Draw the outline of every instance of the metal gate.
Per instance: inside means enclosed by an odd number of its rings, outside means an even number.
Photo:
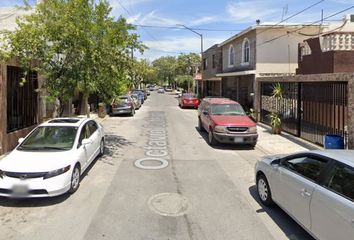
[[[282,129],[286,132],[320,145],[324,145],[323,138],[325,134],[334,134],[345,135],[345,127],[347,123],[347,83],[343,82],[326,82],[304,83],[280,83],[284,91],[283,98],[279,100],[274,99],[272,96],[273,87],[275,83],[265,82],[261,82],[261,122],[268,124],[270,123],[268,115],[274,111],[279,112],[282,120]]]

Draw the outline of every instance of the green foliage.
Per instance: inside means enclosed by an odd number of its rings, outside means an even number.
[[[283,97],[283,89],[280,83],[277,83],[273,85],[272,96],[274,98],[278,99],[282,99]]]
[[[178,87],[180,87],[184,89],[188,89],[186,90],[191,91],[191,89],[193,85],[193,81],[194,81],[192,76],[188,75],[177,75],[175,79]]]
[[[134,28],[121,17],[116,20],[110,16],[111,8],[107,1],[81,0],[52,0],[37,4],[34,14],[17,19],[18,31],[5,33],[5,42],[10,43],[6,51],[1,51],[0,57],[16,57],[25,70],[37,70],[44,78],[44,87],[48,95],[64,101],[72,97],[75,90],[81,91],[86,98],[92,93],[97,93],[108,103],[114,96],[119,95],[128,83],[128,72],[131,60],[127,49],[132,46],[142,51],[143,47],[138,41],[137,35],[129,33]]]
[[[281,126],[281,119],[279,113],[275,112],[273,112],[268,115],[268,116],[270,119],[270,124],[272,127],[273,128],[280,128]]]
[[[200,56],[195,53],[191,53],[187,54],[181,54],[176,57],[170,56],[165,57],[161,57],[157,59],[153,62],[153,67],[155,68],[156,74],[162,85],[168,83],[170,86],[175,80],[178,85],[183,85],[187,90],[188,86],[188,82],[190,81],[190,77],[186,81],[186,76],[193,76],[195,72],[197,67],[200,66]],[[190,87],[193,85],[191,83]],[[193,84],[193,78],[192,81]]]

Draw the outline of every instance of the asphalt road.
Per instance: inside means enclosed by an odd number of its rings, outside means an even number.
[[[111,117],[103,122],[107,135],[107,147],[105,156],[97,160],[83,177],[79,190],[73,196],[66,195],[54,198],[18,200],[0,198],[0,239],[99,239],[156,240],[179,239],[183,240],[216,239],[297,239],[301,240],[312,239],[306,232],[278,207],[265,208],[260,205],[256,196],[253,175],[254,163],[264,154],[257,148],[228,146],[213,148],[206,143],[207,134],[197,131],[197,111],[190,109],[180,109],[177,105],[177,99],[173,95],[153,93],[134,117]]]

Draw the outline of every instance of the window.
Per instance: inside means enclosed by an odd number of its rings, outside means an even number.
[[[246,37],[243,42],[242,49],[242,55],[243,57],[242,62],[245,63],[249,63],[250,57],[250,46],[249,41]]]
[[[78,147],[77,147],[78,149],[81,145],[83,139],[88,138],[89,138],[91,134],[90,135],[90,131],[88,123],[86,123],[82,128],[80,134],[78,143]]]
[[[7,133],[22,129],[28,127],[32,126],[38,123],[37,118],[37,93],[36,91],[38,87],[37,72],[29,72],[26,78],[26,83],[20,85],[21,80],[22,76],[22,72],[21,68],[12,66],[7,66]]]
[[[90,137],[98,128],[97,124],[93,121],[90,121],[88,124],[88,125],[90,132]]]
[[[229,65],[231,68],[234,64],[235,54],[233,45],[230,45],[229,50]]]
[[[205,58],[203,60],[203,68],[205,71],[208,67],[208,61],[207,60],[209,59]]]
[[[314,181],[318,181],[320,179],[318,179],[322,170],[325,166],[327,164],[327,160],[323,159],[315,158],[308,156],[300,156],[302,157],[297,157],[286,160],[281,165],[291,171],[295,172],[309,179]]]
[[[353,201],[354,201],[354,168],[347,166],[343,164],[344,165],[336,165],[331,175],[330,180],[327,187],[335,192],[336,192],[341,195],[348,198]]]
[[[216,62],[215,55],[216,54],[212,55],[212,67],[213,69],[216,68]]]

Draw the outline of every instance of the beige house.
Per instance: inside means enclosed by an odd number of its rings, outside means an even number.
[[[290,75],[295,74],[297,66],[298,49],[297,48],[298,44],[308,37],[303,35],[314,34],[319,32],[319,26],[292,25],[288,24],[274,26],[263,24],[250,27],[219,44],[222,49],[222,72],[215,75],[222,78],[222,96],[236,100],[247,109],[255,107],[255,99],[254,95],[257,91],[255,82],[257,77],[265,76],[284,75]]]

